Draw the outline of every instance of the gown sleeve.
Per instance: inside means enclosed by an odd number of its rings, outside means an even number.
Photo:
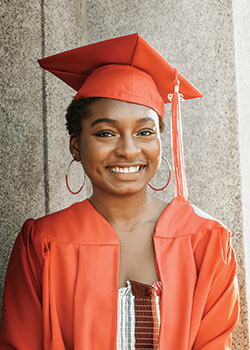
[[[202,318],[197,336],[192,350],[228,350],[232,349],[232,333],[238,321],[239,313],[239,296],[237,279],[236,274],[236,261],[234,251],[231,245],[230,232],[226,229],[222,228],[220,234],[218,246],[214,248],[214,254],[209,257],[211,264],[208,269],[210,272],[208,279],[212,277],[212,282],[209,289]]]
[[[4,289],[3,302],[2,319],[0,329],[0,350],[43,350],[42,338],[43,340],[42,331],[42,296],[41,290],[42,262],[41,245],[35,236],[35,220],[29,218],[23,225],[22,229],[16,239],[9,262],[6,275]]]

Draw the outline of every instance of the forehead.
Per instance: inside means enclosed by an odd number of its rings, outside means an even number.
[[[153,120],[157,124],[159,123],[158,114],[152,109],[146,106],[133,103],[126,102],[118,100],[106,98],[100,98],[100,99],[92,103],[89,108],[90,112],[90,119],[92,120],[98,117],[108,117],[114,119],[118,121],[129,122],[135,121],[142,118],[149,118]]]

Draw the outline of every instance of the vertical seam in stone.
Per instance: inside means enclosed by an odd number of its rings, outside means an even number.
[[[42,102],[43,124],[43,137],[44,159],[44,184],[45,214],[46,216],[49,212],[49,179],[48,156],[48,138],[47,115],[47,100],[46,87],[45,70],[42,70]],[[46,57],[45,56],[45,19],[44,4],[44,0],[41,0],[41,44],[42,58]]]

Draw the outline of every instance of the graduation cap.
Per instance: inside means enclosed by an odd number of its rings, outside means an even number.
[[[183,155],[181,123],[180,100],[190,99],[203,96],[196,88],[173,67],[139,35],[136,33],[130,35],[114,38],[84,46],[57,54],[38,60],[41,67],[55,75],[78,92],[74,98],[76,99],[83,97],[104,97],[147,106],[153,109],[163,118],[165,109],[164,104],[172,101],[172,146],[175,175],[175,192],[177,197],[187,200],[188,195]]]

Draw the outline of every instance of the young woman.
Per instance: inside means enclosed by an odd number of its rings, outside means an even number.
[[[98,350],[102,349],[219,350],[231,349],[232,332],[238,320],[238,294],[236,278],[236,262],[230,239],[230,233],[226,227],[190,203],[188,199],[181,143],[179,99],[193,98],[202,96],[190,83],[179,74],[137,34],[133,34],[90,45],[39,60],[40,65],[56,75],[78,91],[67,111],[67,126],[70,136],[70,149],[74,161],[81,163],[92,184],[93,190],[91,197],[60,211],[35,220],[30,218],[25,222],[13,248],[6,277],[3,304],[3,315],[0,333],[0,350],[14,349],[23,350]],[[148,185],[163,160],[160,135],[163,129],[164,103],[173,101],[172,133],[176,196],[169,204],[148,195]]]

